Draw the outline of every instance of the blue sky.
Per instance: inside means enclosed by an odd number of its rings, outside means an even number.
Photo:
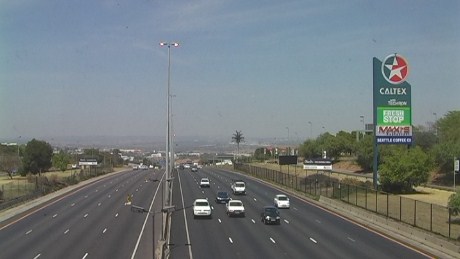
[[[413,125],[425,125],[446,113],[460,108],[460,90],[458,79],[460,68],[460,1],[262,1],[221,1],[211,0],[189,1],[68,0],[64,1],[0,0],[0,136],[4,138],[42,138],[76,136],[165,136],[166,127],[167,49],[158,45],[162,41],[178,41],[181,47],[171,49],[171,89],[173,105],[173,125],[176,136],[205,136],[230,139],[235,130],[241,130],[247,140],[259,137],[281,139],[301,140],[325,132],[349,131],[362,128],[359,116],[364,116],[366,123],[372,122],[372,56],[381,59],[396,52],[404,56],[410,64],[409,82],[412,86]]]

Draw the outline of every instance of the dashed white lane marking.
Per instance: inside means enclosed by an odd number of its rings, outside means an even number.
[[[88,253],[87,253],[81,258],[84,259],[88,256]]]
[[[257,202],[257,199],[255,198],[252,199],[256,202]]]
[[[252,224],[255,224],[255,220],[253,219],[250,220],[254,223]]]
[[[276,243],[274,239],[270,237],[270,239],[272,243]]]
[[[295,206],[293,209],[297,211],[298,210]]]
[[[101,202],[100,203],[99,201],[98,206],[101,206]]]
[[[218,219],[218,222],[221,223],[221,219]]]
[[[38,254],[32,259],[36,259],[40,257],[41,255],[42,254]]]
[[[347,239],[353,242],[357,242],[355,240],[350,237],[347,237]]]
[[[309,239],[316,244],[317,244],[317,241],[314,239],[310,237]]]
[[[54,214],[52,218],[56,218],[58,215],[59,214]]]
[[[26,235],[30,234],[33,230],[30,230],[25,233]]]
[[[85,219],[88,215],[88,214],[87,212],[84,216]]]
[[[318,223],[321,224],[321,221],[317,219],[318,220],[314,220]]]
[[[107,230],[107,228],[105,228],[102,233],[105,234]]]
[[[108,198],[111,198],[111,195],[108,195]]]
[[[73,203],[72,202],[71,207],[75,206],[75,203]]]
[[[63,233],[66,234],[71,230],[68,229]]]
[[[285,219],[284,218],[284,222],[288,224],[289,224],[289,221]]]
[[[88,195],[87,195],[85,196],[84,197],[84,198],[88,198]]]
[[[116,212],[115,217],[118,217],[119,214],[117,213]]]
[[[233,241],[231,237],[227,238],[229,239],[229,242],[233,244]]]

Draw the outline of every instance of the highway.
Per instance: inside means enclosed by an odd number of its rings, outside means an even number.
[[[260,219],[261,207],[268,205],[273,205],[273,199],[276,194],[284,192],[261,182],[235,173],[210,167],[205,167],[196,172],[192,172],[187,169],[179,170],[174,179],[173,200],[176,210],[172,215],[171,238],[169,242],[171,253],[171,258],[251,258],[425,258],[429,256],[354,223],[304,200],[289,195],[291,203],[290,209],[281,209],[281,225],[264,225]],[[245,206],[246,214],[245,218],[229,218],[225,212],[225,205],[214,203],[216,192],[222,190],[231,193],[230,185],[232,179],[243,179],[246,183],[247,195],[239,196],[232,195],[232,199],[241,199]],[[211,219],[193,219],[192,202],[197,198],[208,198],[213,208]],[[200,188],[199,182],[202,177],[209,177],[211,184],[211,188]]]
[[[151,170],[137,170],[113,174],[71,192],[37,208],[18,218],[8,220],[0,225],[0,258],[19,258],[23,259],[52,258],[153,258],[152,223],[152,215],[148,213],[134,213],[126,203],[128,194],[133,194],[132,203],[152,211],[161,211],[161,190],[158,182],[152,181],[154,179],[161,179],[163,173]],[[161,213],[160,217],[155,217],[155,241],[159,240],[161,233]]]

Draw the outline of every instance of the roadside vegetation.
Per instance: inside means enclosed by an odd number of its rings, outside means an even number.
[[[460,111],[450,111],[435,122],[427,126],[413,126],[413,145],[409,147],[404,145],[379,145],[379,165],[380,183],[383,190],[392,193],[412,193],[414,187],[425,184],[432,184],[444,186],[452,186],[454,181],[453,170],[454,157],[460,157],[460,120]],[[364,135],[360,132],[349,132],[341,131],[334,135],[326,132],[315,139],[309,139],[299,146],[299,156],[305,158],[320,158],[325,153],[335,163],[347,158],[353,157],[352,162],[361,168],[361,173],[369,173],[373,171],[373,137],[370,133]],[[272,161],[275,156],[272,149],[258,148],[254,153],[253,159],[260,161]]]

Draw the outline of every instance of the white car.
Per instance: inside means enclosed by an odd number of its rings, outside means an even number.
[[[240,216],[244,217],[245,215],[245,209],[242,201],[240,200],[230,200],[226,205],[226,212],[228,216]]]
[[[288,208],[290,207],[290,203],[289,199],[286,195],[282,194],[277,194],[274,199],[274,203],[275,207],[280,208]]]
[[[245,183],[245,182],[241,180],[237,180],[233,182],[232,181],[231,187],[233,194],[246,194]]]
[[[202,178],[200,181],[200,187],[210,187],[210,182],[208,178]]]
[[[210,205],[207,199],[196,199],[193,204],[193,212],[194,218],[201,217],[212,217],[212,210]]]

